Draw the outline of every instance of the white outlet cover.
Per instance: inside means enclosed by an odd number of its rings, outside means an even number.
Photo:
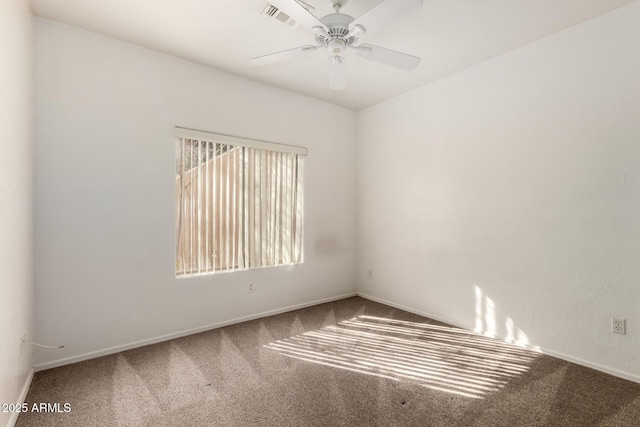
[[[611,329],[613,333],[619,334],[626,335],[626,319],[620,319],[612,318],[611,323]]]

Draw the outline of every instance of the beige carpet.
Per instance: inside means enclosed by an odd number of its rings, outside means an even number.
[[[532,352],[380,304],[356,297],[232,326],[37,373],[27,397],[27,403],[70,403],[71,413],[23,413],[16,426],[493,426],[640,426],[640,385],[557,359]]]

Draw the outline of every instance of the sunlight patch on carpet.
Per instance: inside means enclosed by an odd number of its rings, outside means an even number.
[[[499,390],[513,378],[528,372],[530,364],[540,355],[534,352],[484,337],[476,333],[458,328],[362,315],[345,321],[316,330],[307,332],[264,345],[268,349],[288,357],[398,381],[409,381],[428,388],[477,399]]]

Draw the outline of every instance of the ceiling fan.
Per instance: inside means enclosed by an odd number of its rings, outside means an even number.
[[[331,90],[346,90],[347,86],[346,76],[345,59],[342,55],[348,49],[355,50],[358,55],[364,58],[404,70],[414,69],[420,63],[420,58],[415,56],[369,44],[357,44],[359,36],[374,32],[398,18],[422,6],[424,0],[386,0],[368,11],[360,17],[356,19],[339,11],[347,4],[348,0],[329,0],[335,13],[329,14],[321,18],[317,18],[309,12],[307,3],[296,0],[269,0],[270,3],[288,15],[304,27],[316,33],[315,38],[317,45],[307,45],[261,56],[252,58],[252,62],[257,65],[265,65],[300,58],[324,48],[329,52],[328,63],[329,86]]]

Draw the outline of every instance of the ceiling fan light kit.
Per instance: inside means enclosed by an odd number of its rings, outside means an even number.
[[[291,17],[304,27],[314,32],[317,45],[309,45],[252,58],[252,62],[258,65],[271,64],[301,58],[322,48],[326,49],[329,54],[328,63],[329,86],[331,90],[341,91],[347,89],[346,78],[346,66],[345,59],[342,55],[348,50],[355,50],[358,55],[363,58],[407,71],[416,68],[420,61],[419,57],[369,44],[363,44],[357,45],[359,37],[375,31],[392,22],[398,18],[422,6],[423,0],[386,0],[356,19],[339,11],[346,5],[348,0],[330,0],[331,5],[335,12],[318,19],[302,4],[295,0],[268,0],[276,7]]]

